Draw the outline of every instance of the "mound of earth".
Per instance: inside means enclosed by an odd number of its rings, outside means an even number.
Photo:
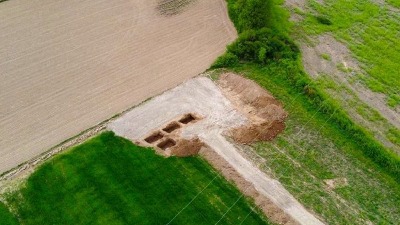
[[[171,149],[171,155],[177,156],[180,157],[186,157],[194,155],[197,155],[202,147],[206,145],[198,138],[187,140],[189,139],[182,139],[178,140],[177,144]]]
[[[236,128],[234,128],[226,133],[234,139],[234,140],[240,143],[247,144],[257,141],[266,141],[271,140],[284,130],[285,126],[284,122],[288,115],[281,103],[277,100],[267,91],[253,81],[232,73],[226,73],[221,75],[218,81],[218,84],[224,94],[235,106],[237,110],[242,112],[248,118],[249,123]]]

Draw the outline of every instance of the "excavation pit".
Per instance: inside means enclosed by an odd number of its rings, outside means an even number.
[[[169,138],[159,143],[157,146],[158,147],[165,151],[166,150],[171,147],[175,146],[176,144],[176,142],[172,139]]]
[[[186,114],[183,118],[178,121],[183,124],[187,124],[191,122],[196,120],[196,118],[191,114]]]
[[[163,138],[165,136],[160,132],[156,132],[146,138],[144,139],[147,143],[151,144]]]
[[[180,128],[181,127],[178,123],[174,122],[173,122],[169,124],[164,128],[162,130],[168,133],[171,133],[176,130]]]

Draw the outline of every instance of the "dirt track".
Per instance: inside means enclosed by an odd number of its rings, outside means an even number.
[[[11,0],[0,4],[0,173],[5,171],[37,155],[64,140],[150,97],[160,93],[205,70],[217,56],[224,52],[226,44],[234,40],[237,34],[228,17],[224,0],[202,0],[186,6],[176,15],[162,16],[157,9],[157,0],[117,0],[113,1],[97,0],[88,1],[30,0]]]
[[[133,109],[110,123],[107,127],[118,135],[129,139],[137,143],[147,146],[149,142],[147,137],[152,137],[155,131],[166,130],[167,127],[189,113],[194,115],[198,115],[198,120],[187,125],[183,125],[174,131],[175,135],[185,139],[199,138],[204,143],[212,149],[230,165],[243,179],[252,184],[259,194],[267,198],[277,206],[283,212],[279,214],[286,214],[292,218],[296,223],[307,225],[322,225],[323,223],[310,213],[277,181],[270,178],[240,154],[236,147],[223,136],[223,133],[233,128],[242,126],[251,121],[244,111],[237,110],[237,107],[225,96],[226,92],[217,86],[209,79],[205,77],[198,77],[188,81],[177,87],[164,93]],[[163,143],[166,137],[160,137],[157,143]],[[257,92],[257,94],[251,96],[256,96],[261,93]],[[266,211],[267,215],[272,212]],[[251,90],[255,90],[254,86]]]

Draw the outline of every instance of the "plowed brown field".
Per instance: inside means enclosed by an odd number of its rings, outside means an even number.
[[[0,4],[0,173],[10,169],[72,136],[144,100],[176,85],[188,78],[196,75],[207,69],[214,59],[224,51],[226,44],[235,39],[236,33],[228,17],[224,0],[203,0],[195,1],[174,15],[163,15],[158,11],[157,0],[73,0],[69,1],[53,0],[10,0]]]

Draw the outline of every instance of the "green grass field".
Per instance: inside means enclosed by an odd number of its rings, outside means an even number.
[[[269,224],[233,185],[229,183],[211,168],[209,164],[199,157],[181,158],[164,158],[155,154],[153,150],[135,146],[130,141],[115,136],[110,132],[106,132],[67,152],[48,161],[32,174],[21,189],[13,193],[6,195],[7,205],[15,209],[22,224],[32,225],[55,224],[142,224],[195,224]],[[0,205],[0,214],[5,210]]]
[[[4,204],[0,202],[0,224],[3,225],[17,225],[18,223],[14,216],[11,214]]]
[[[357,224],[364,225],[369,221],[375,224],[396,224],[400,219],[400,185],[367,157],[363,153],[362,149],[347,135],[347,131],[342,129],[333,122],[330,116],[320,112],[309,101],[307,97],[293,90],[291,83],[282,76],[275,75],[286,72],[286,68],[275,67],[271,65],[267,68],[263,68],[252,65],[244,65],[234,70],[254,80],[271,92],[282,102],[289,114],[286,131],[273,141],[255,144],[252,152],[245,153],[251,158],[262,158],[263,163],[260,168],[280,181],[290,193],[294,195],[301,203],[321,216],[329,224]],[[347,184],[331,189],[326,185],[325,181],[338,178],[347,180]]]
[[[305,19],[298,26],[309,35],[317,35],[329,33],[339,40],[347,43],[348,46],[367,74],[363,75],[360,74],[358,78],[366,84],[371,90],[386,94],[388,104],[393,107],[400,105],[400,79],[398,79],[400,68],[400,40],[399,36],[400,24],[400,16],[399,9],[393,8],[400,5],[400,1],[394,1],[385,2],[369,0],[324,0],[322,4],[318,3],[320,1],[310,0],[311,12],[304,12]],[[322,23],[317,18],[322,17],[330,21],[329,25]]]
[[[304,72],[301,63],[299,50],[294,47],[289,33],[296,33],[288,23],[288,13],[280,6],[284,1],[276,0],[272,6],[266,6],[264,15],[270,12],[267,22],[260,25],[251,10],[242,6],[243,2],[251,4],[261,12],[264,0],[229,0],[230,17],[237,27],[245,27],[238,40],[227,48],[227,54],[219,58],[214,65],[215,68],[227,68],[254,80],[269,91],[282,102],[289,114],[286,130],[273,141],[255,144],[253,150],[243,152],[251,159],[255,159],[263,171],[279,180],[300,202],[320,216],[328,224],[397,224],[400,219],[400,157],[383,146],[367,130],[356,123],[342,107],[339,101],[331,97],[319,81],[314,81]],[[311,34],[320,34],[324,32],[331,32],[346,37],[342,31],[367,18],[374,19],[370,15],[376,11],[365,8],[369,1],[329,1],[322,1],[329,6],[332,13],[337,13],[337,18],[333,19],[326,13],[306,14],[303,27]],[[379,79],[387,86],[386,91],[393,85],[395,76],[389,71]],[[364,43],[365,49],[378,47]],[[389,37],[399,30],[388,31]],[[387,60],[395,63],[391,57]],[[374,69],[364,68],[369,72]],[[373,115],[375,111],[367,111]],[[314,6],[319,4],[313,1]],[[396,71],[391,67],[391,72]]]

